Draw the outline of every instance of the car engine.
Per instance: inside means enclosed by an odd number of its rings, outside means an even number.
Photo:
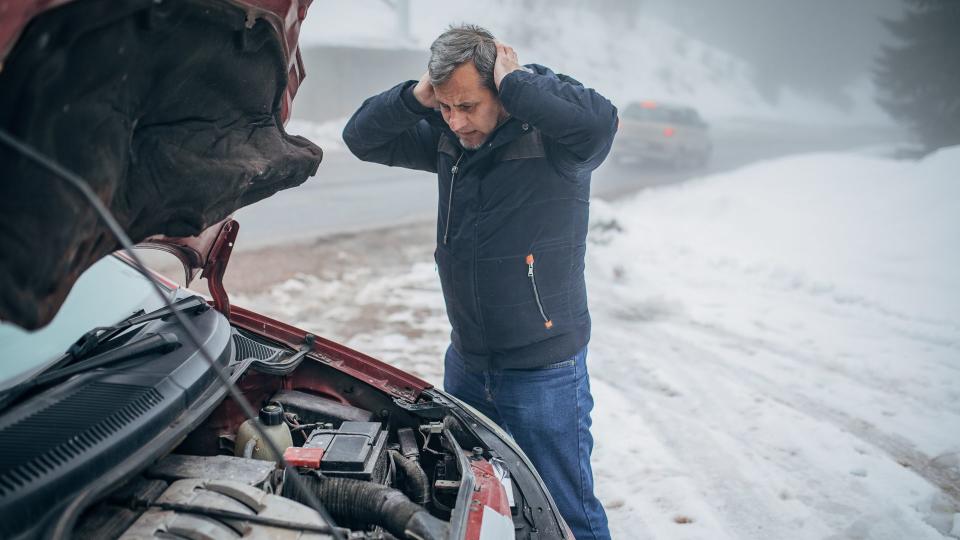
[[[74,538],[333,538],[331,526],[301,490],[308,490],[335,522],[343,539],[447,539],[451,520],[465,519],[470,494],[460,489],[464,474],[490,476],[514,497],[508,474],[495,457],[465,430],[462,424],[438,403],[410,403],[386,395],[320,362],[307,362],[281,370],[263,354],[265,361],[253,362],[237,384],[251,403],[260,407],[258,419],[245,419],[236,403],[227,397],[177,447],[88,509],[77,522]],[[263,345],[237,332],[233,337],[235,348]],[[264,436],[282,451],[287,467],[283,468]],[[262,426],[262,433],[251,428],[254,421]],[[290,481],[295,474],[301,482]]]

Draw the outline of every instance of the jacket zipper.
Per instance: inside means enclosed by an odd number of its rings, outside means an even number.
[[[551,329],[553,325],[552,321],[545,313],[540,297],[536,283],[534,269],[534,256],[532,253],[527,255],[526,260],[528,268],[527,276],[530,280],[535,299],[540,313],[544,321],[545,328]]]
[[[455,179],[459,169],[459,164],[464,154],[462,151],[456,162],[451,169],[451,177],[448,200],[448,212],[446,218],[445,228],[443,238],[443,244],[447,246],[450,222],[450,218],[452,211],[452,203]]]

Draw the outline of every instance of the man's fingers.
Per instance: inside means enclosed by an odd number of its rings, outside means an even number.
[[[508,45],[499,42],[495,42],[497,53],[494,69],[494,81],[499,91],[500,83],[507,74],[520,68],[517,55],[514,49]]]
[[[497,60],[502,63],[510,62],[514,63],[518,63],[518,57],[516,51],[511,46],[496,42],[497,52]]]
[[[428,71],[423,74],[418,82],[414,87],[413,92],[414,96],[424,107],[435,108],[437,107],[434,89],[431,83]]]

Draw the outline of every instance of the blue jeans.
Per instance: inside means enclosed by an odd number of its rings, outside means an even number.
[[[444,387],[446,391],[474,407],[510,433],[534,464],[558,506],[561,514],[578,540],[604,540],[610,538],[605,511],[595,495],[590,457],[593,447],[590,413],[593,407],[586,364],[587,348],[570,358],[538,369],[468,371],[464,361],[451,345],[446,349]]]

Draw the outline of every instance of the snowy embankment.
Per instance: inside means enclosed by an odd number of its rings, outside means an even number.
[[[942,533],[960,534],[960,358],[960,150],[953,148],[914,164],[852,155],[813,155],[782,159],[640,195],[612,206],[595,205],[589,267],[589,287],[595,324],[591,367],[597,395],[597,482],[623,537],[692,538],[940,538]]]
[[[615,538],[807,539],[862,538],[891,540],[960,537],[960,166],[960,148],[952,148],[913,163],[854,154],[817,154],[769,161],[729,173],[644,192],[611,205],[594,200],[587,268],[594,329],[589,362],[595,399],[595,468],[600,496],[607,506]],[[303,275],[238,302],[279,316],[416,373],[439,385],[448,327],[429,249],[410,251],[422,259],[395,273],[348,267],[342,274]]]
[[[294,118],[289,121],[285,127],[287,133],[304,137],[316,145],[321,147],[324,153],[346,151],[342,136],[343,129],[348,119],[347,117],[325,122],[315,122],[308,120]]]

